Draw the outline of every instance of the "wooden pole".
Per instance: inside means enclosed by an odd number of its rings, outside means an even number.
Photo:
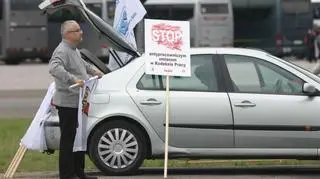
[[[4,175],[4,178],[12,178],[18,167],[21,161],[24,156],[27,149],[27,148],[22,145],[21,144],[17,151],[7,170]]]
[[[167,178],[167,173],[168,157],[168,152],[169,130],[169,77],[167,74],[166,79],[166,114],[165,131],[165,156],[164,173],[164,178]]]

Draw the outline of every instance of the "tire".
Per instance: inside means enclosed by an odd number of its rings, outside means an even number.
[[[105,123],[98,127],[94,132],[89,142],[89,154],[90,158],[95,165],[99,169],[103,172],[108,175],[127,175],[133,173],[138,170],[146,156],[146,139],[141,129],[133,124],[129,123],[125,121],[120,120],[118,121],[113,121]],[[111,140],[114,139],[119,139],[117,140]],[[111,150],[108,151],[109,147]],[[126,134],[123,136],[121,135]],[[126,145],[131,144],[128,146]]]

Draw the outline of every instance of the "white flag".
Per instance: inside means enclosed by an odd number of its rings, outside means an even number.
[[[127,41],[130,44],[135,48],[137,49],[137,47],[134,32],[133,30],[137,23],[142,20],[142,19],[146,13],[146,11],[142,4],[141,4],[140,0],[116,0],[116,7],[114,21],[113,26]],[[120,58],[122,64],[126,64],[129,60],[131,56],[127,53],[115,51]],[[120,67],[119,65],[112,56],[110,53],[108,68],[109,66],[110,70],[114,70]]]
[[[56,83],[52,82],[49,87],[45,96],[33,120],[26,133],[22,139],[21,140],[21,144],[28,149],[33,150],[38,150],[42,152],[46,150],[47,150],[47,148],[44,131],[44,123],[46,119],[50,116],[51,112],[51,100],[55,92],[55,84]]]
[[[28,149],[33,150],[38,150],[42,152],[47,150],[44,128],[44,123],[46,119],[50,118],[52,110],[51,109],[51,101],[55,92],[55,84],[56,83],[52,82],[47,91],[46,95],[41,104],[32,122],[23,138],[21,140],[21,144]],[[73,150],[74,152],[79,151],[86,151],[87,145],[87,124],[90,102],[91,97],[91,93],[96,87],[98,82],[97,78],[93,77],[86,81],[83,88],[80,88],[79,98],[78,121],[78,127],[76,133]]]
[[[87,131],[87,123],[89,112],[90,102],[92,94],[92,93],[96,87],[98,82],[97,78],[92,78],[92,80],[89,80],[85,81],[84,86],[83,88],[80,88],[79,98],[78,115],[78,125],[75,138],[73,150],[74,152],[79,151],[86,151],[87,147],[87,136],[88,138]]]

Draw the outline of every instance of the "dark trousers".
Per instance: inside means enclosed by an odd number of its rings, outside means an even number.
[[[57,107],[58,111],[59,118],[59,122],[61,134],[60,142],[59,161],[59,169],[60,179],[68,179],[74,176],[76,176],[80,177],[84,175],[85,155],[85,152],[73,152],[73,149],[76,132],[76,129],[78,125],[77,115],[78,115],[78,108]]]
[[[308,48],[308,54],[307,58],[309,62],[316,61],[315,52],[315,48],[309,47]]]

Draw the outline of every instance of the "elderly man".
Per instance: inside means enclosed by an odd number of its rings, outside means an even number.
[[[83,84],[83,80],[90,78],[88,74],[102,76],[102,73],[96,70],[82,59],[77,47],[83,39],[83,33],[79,25],[76,21],[70,20],[64,22],[61,26],[61,30],[62,40],[53,53],[49,63],[49,72],[54,78],[56,85],[56,92],[53,98],[53,102],[56,106],[58,110],[60,128],[61,132],[59,159],[59,169],[60,179],[93,179],[97,177],[88,176],[84,174],[85,158],[85,152],[73,152],[73,148],[78,122],[77,116],[78,112],[79,96],[79,88],[73,89],[69,89],[69,86],[78,83],[82,88]]]

